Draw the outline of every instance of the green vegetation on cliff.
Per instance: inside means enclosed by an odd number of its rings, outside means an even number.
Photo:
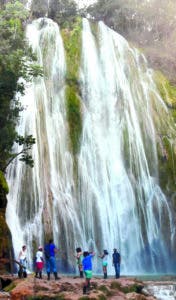
[[[165,102],[168,107],[173,110],[173,116],[175,116],[176,117],[174,109],[175,111],[176,107],[176,86],[172,85],[169,81],[162,73],[158,71],[159,72],[155,72],[155,81],[157,85],[157,86],[162,98]]]
[[[68,120],[70,131],[70,136],[73,153],[74,154],[76,154],[79,150],[80,134],[81,136],[82,128],[81,110],[80,103],[80,98],[78,97],[76,89],[73,87],[67,86],[66,90],[67,108],[67,112]]]
[[[81,102],[79,84],[79,74],[81,54],[81,36],[82,22],[81,18],[76,18],[73,23],[70,23],[69,28],[62,28],[62,34],[66,56],[67,69],[66,76],[66,89],[67,113],[70,135],[71,145],[73,153],[77,154],[79,150],[81,131],[82,133],[82,127],[81,106]]]
[[[8,194],[9,190],[8,185],[4,176],[3,172],[1,170],[0,173],[0,190],[2,190],[6,193],[4,194]]]
[[[166,119],[163,120],[166,125],[167,126],[163,126],[162,132],[159,133],[159,142],[158,146],[159,160],[159,171],[160,185],[169,196],[175,191],[176,177],[176,152],[175,135],[175,131],[174,127],[176,122],[176,86],[172,85],[166,77],[160,72],[156,72],[154,77],[158,90],[168,109],[168,111],[171,117],[169,125]],[[174,204],[176,208],[176,200]]]

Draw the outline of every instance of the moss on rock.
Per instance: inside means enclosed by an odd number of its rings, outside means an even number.
[[[78,86],[79,70],[80,66],[81,48],[81,37],[82,23],[82,19],[78,16],[73,23],[68,27],[61,30],[62,37],[63,39],[66,56],[67,69],[66,78],[66,83],[72,86]]]
[[[157,71],[158,72],[155,72],[154,78],[158,89],[162,98],[165,102],[166,104],[169,108],[176,109],[176,86],[172,85],[169,81],[161,72]]]
[[[8,194],[9,190],[9,188],[6,180],[2,171],[0,171],[0,189],[1,189],[6,193],[4,194]]]
[[[66,97],[67,115],[69,127],[70,135],[71,146],[74,156],[78,153],[79,149],[81,132],[82,132],[81,104],[79,80],[80,61],[81,57],[81,40],[82,20],[78,16],[74,21],[69,27],[62,29],[62,34],[66,56],[67,69],[66,74]]]
[[[165,122],[166,126],[162,125],[162,132],[159,132],[158,136],[159,136],[158,150],[159,158],[159,178],[161,187],[170,198],[175,189],[176,179],[176,153],[175,136],[175,132],[174,123],[176,123],[176,86],[172,85],[166,77],[160,72],[155,72],[154,79],[156,83],[159,92],[166,105],[168,108],[168,112],[170,116],[169,122],[165,120],[164,115],[162,122]],[[176,209],[176,202],[175,204],[174,203]]]
[[[82,124],[81,111],[80,100],[77,94],[75,87],[67,86],[66,89],[67,110],[67,114],[69,127],[71,143],[73,154],[75,154],[78,152],[80,143],[80,137],[82,130]]]

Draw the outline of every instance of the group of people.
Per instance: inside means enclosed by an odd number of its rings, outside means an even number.
[[[77,255],[76,253],[76,255],[78,267],[80,273],[80,277],[83,278],[83,272],[85,275],[85,283],[83,287],[83,294],[86,294],[89,289],[90,285],[90,281],[92,277],[92,259],[95,254],[96,253],[92,252],[84,251],[83,253],[81,248],[76,248]],[[118,278],[120,277],[120,268],[121,258],[120,254],[116,249],[113,250],[112,259],[112,263],[115,269],[115,277]],[[98,256],[102,259],[102,265],[104,277],[104,279],[107,279],[108,256],[108,254],[109,254],[107,250],[103,250],[103,254]]]
[[[44,256],[45,258],[47,276],[47,279],[50,280],[51,273],[53,273],[56,280],[61,278],[58,277],[57,270],[55,255],[58,251],[53,241],[54,240],[49,240],[48,244],[46,244],[43,252],[43,247],[39,246],[35,256],[35,266],[36,270],[35,277],[42,279],[42,273],[44,265]],[[95,255],[95,252],[82,251],[82,250],[79,246],[76,250],[76,255],[74,255],[76,259],[81,279],[85,276],[85,282],[83,288],[83,294],[86,294],[89,289],[90,285],[90,281],[92,277],[92,259]],[[22,277],[21,270],[23,273],[23,277],[27,276],[26,270],[27,264],[26,246],[25,244],[19,254],[19,264],[20,266],[18,276]],[[114,267],[115,271],[115,277],[118,278],[120,277],[120,268],[121,258],[120,254],[117,249],[114,249],[112,256],[112,263]],[[102,258],[102,266],[104,277],[104,279],[108,279],[107,278],[108,256],[109,254],[107,250],[103,250],[103,253],[97,257]]]

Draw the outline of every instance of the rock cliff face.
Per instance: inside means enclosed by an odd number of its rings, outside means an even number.
[[[12,256],[12,248],[11,235],[8,227],[6,223],[5,216],[5,210],[7,202],[6,195],[8,192],[8,188],[7,183],[2,172],[0,172],[0,258],[11,258]],[[0,262],[0,273],[4,273],[4,271],[10,271],[10,266],[9,264],[5,264]]]
[[[161,71],[173,82],[175,82],[176,64],[175,55],[176,51],[175,38],[176,18],[175,20],[176,9],[174,1],[170,0],[169,1],[165,0],[160,1],[156,0],[150,1],[137,1],[133,2],[128,0],[102,0],[88,9],[89,13],[97,20],[102,20],[110,27],[124,36],[129,41],[130,41],[138,47],[141,48],[147,57],[151,67]]]

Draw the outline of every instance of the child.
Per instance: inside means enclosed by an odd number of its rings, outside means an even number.
[[[85,273],[85,279],[86,277],[85,283],[83,287],[83,294],[86,294],[88,290],[90,287],[90,280],[92,277],[92,258],[95,254],[94,252],[88,253],[90,252],[87,251],[83,252],[83,257],[84,257],[82,261],[84,273]]]
[[[77,253],[75,257],[77,258],[77,261],[78,267],[80,274],[80,278],[83,278],[83,265],[82,267],[83,254],[82,250],[79,246],[77,249],[76,247],[76,251]]]
[[[99,256],[102,260],[102,264],[104,276],[104,279],[107,279],[107,269],[108,261],[107,263],[108,257],[108,251],[107,250],[103,250],[103,254]]]
[[[36,273],[35,277],[38,278],[38,274],[39,274],[39,278],[42,279],[42,270],[44,265],[43,254],[43,250],[41,246],[40,247],[39,245],[38,250],[36,253]]]

